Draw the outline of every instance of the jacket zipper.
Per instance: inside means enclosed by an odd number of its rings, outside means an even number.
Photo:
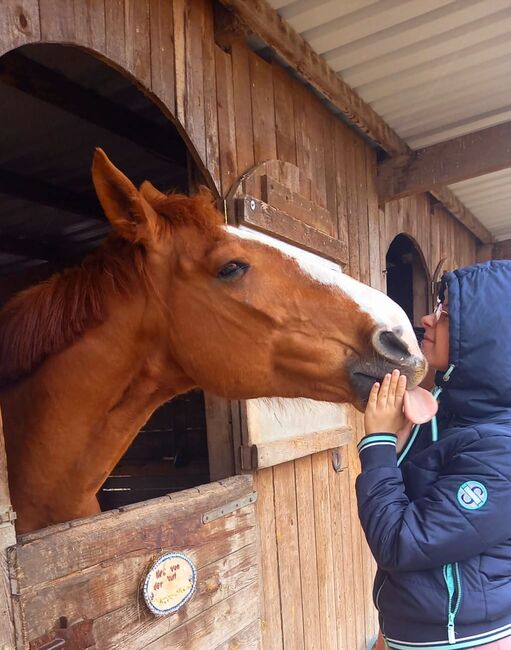
[[[377,592],[375,600],[376,609],[381,613],[380,611],[379,604],[379,600],[380,594],[386,581],[387,577],[386,575],[384,578],[384,579]]]
[[[443,566],[443,572],[444,580],[446,584],[449,598],[448,603],[448,622],[447,627],[449,644],[453,644],[456,643],[455,632],[455,621],[461,602],[462,591],[461,588],[461,577],[458,563],[448,564]]]

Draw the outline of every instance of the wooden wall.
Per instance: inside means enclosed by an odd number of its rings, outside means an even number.
[[[494,250],[493,257],[496,259],[511,259],[511,239],[507,239],[509,240],[501,241],[494,245]]]
[[[215,44],[212,0],[2,0],[4,18],[0,26],[0,54],[26,42],[48,41],[74,43],[91,49],[110,62],[133,75],[177,123],[218,192],[224,197],[235,178],[258,162],[275,157],[296,164],[311,178],[317,200],[330,209],[338,237],[349,243],[349,274],[384,290],[385,286],[384,267],[386,250],[394,237],[403,231],[412,237],[422,252],[431,275],[441,257],[451,257],[460,265],[476,260],[476,241],[463,227],[425,196],[395,201],[379,212],[375,186],[376,156],[372,148],[322,105],[317,98],[276,63],[267,63],[238,40],[226,51]],[[373,565],[358,523],[353,485],[360,466],[354,445],[347,452],[347,469],[336,474],[329,451],[260,471],[255,478],[262,573],[263,636],[265,648],[362,650],[376,631],[376,617],[371,598]],[[352,415],[357,437],[362,435],[360,415]]]

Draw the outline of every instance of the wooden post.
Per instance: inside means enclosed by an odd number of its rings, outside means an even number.
[[[16,536],[13,521],[7,477],[7,462],[5,450],[2,421],[0,412],[0,648],[7,650],[14,649],[15,645],[14,636],[14,625],[12,609],[11,593],[7,561],[6,549],[16,543]]]

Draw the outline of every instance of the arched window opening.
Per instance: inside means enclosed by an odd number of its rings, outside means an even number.
[[[196,167],[182,137],[167,116],[130,78],[82,49],[53,43],[22,46],[0,58],[0,119],[2,124],[0,155],[0,306],[20,290],[34,284],[67,267],[79,264],[85,255],[100,245],[111,228],[96,198],[91,178],[91,163],[95,147],[99,146],[137,185],[147,178],[159,189],[187,192],[198,182],[208,185]],[[209,467],[204,398],[202,391],[193,391],[162,406],[144,426],[99,493],[98,498],[104,510],[209,482]]]
[[[428,273],[421,254],[412,239],[404,234],[399,234],[391,243],[386,256],[387,294],[404,309],[419,336],[421,332],[421,317],[429,312],[430,293]]]

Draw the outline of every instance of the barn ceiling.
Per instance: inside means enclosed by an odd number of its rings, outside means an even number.
[[[502,123],[511,121],[511,0],[349,0],[269,0],[270,4],[328,63],[413,149],[431,145]],[[511,171],[501,171],[449,186],[497,240],[511,239]]]

